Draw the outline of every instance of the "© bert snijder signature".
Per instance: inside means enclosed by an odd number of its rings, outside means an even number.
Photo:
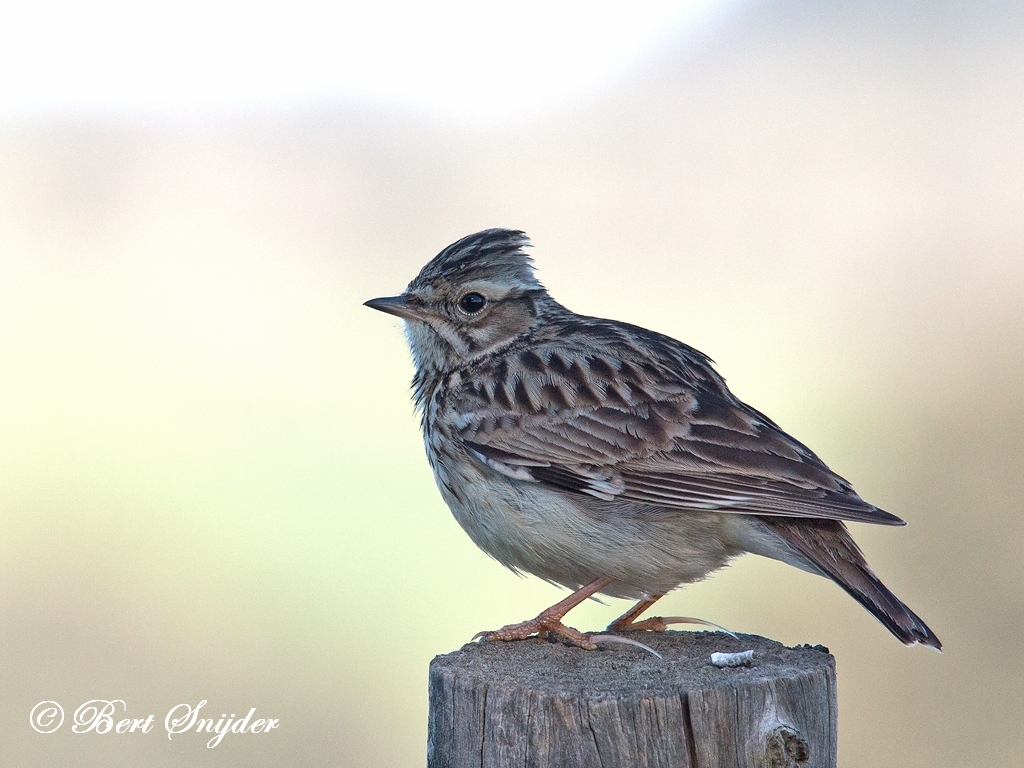
[[[178,734],[193,733],[213,734],[206,744],[210,748],[216,747],[227,734],[250,734],[267,733],[279,727],[279,718],[254,718],[257,709],[252,707],[244,718],[236,718],[235,714],[221,714],[220,718],[199,716],[207,701],[203,700],[194,706],[187,703],[178,704],[169,710],[163,720],[164,729],[169,739]],[[76,709],[73,718],[72,732],[79,734],[89,733],[104,734],[150,733],[154,727],[155,716],[151,713],[146,717],[137,718],[127,717],[117,718],[118,713],[127,715],[127,704],[122,700],[97,700],[86,701]],[[57,731],[63,724],[65,718],[62,706],[54,701],[43,701],[36,705],[30,713],[30,723],[35,731],[46,734]]]

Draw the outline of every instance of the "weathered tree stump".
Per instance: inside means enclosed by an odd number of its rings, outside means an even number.
[[[836,766],[837,712],[835,660],[823,646],[789,648],[760,636],[742,635],[737,639],[718,632],[665,632],[632,635],[661,653],[663,661],[636,647],[604,644],[594,652],[534,638],[520,642],[471,644],[431,661],[429,676],[428,768],[502,768],[514,766],[598,768],[658,766],[688,768],[772,767],[832,768]],[[754,650],[752,666],[719,668],[710,663],[713,652],[739,652]]]

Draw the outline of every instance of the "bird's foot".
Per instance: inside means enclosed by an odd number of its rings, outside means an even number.
[[[653,617],[638,621],[628,619],[624,616],[613,622],[607,627],[607,631],[619,632],[626,631],[645,630],[659,632],[664,632],[671,624],[692,624],[701,625],[713,628],[735,637],[735,634],[721,626],[711,622],[697,618],[676,616],[668,617]]]
[[[623,621],[621,618],[608,625],[607,630],[615,632],[646,630],[658,632],[664,632],[671,623],[663,617],[654,617],[643,620],[637,621]]]
[[[590,636],[562,623],[561,616],[549,614],[549,611],[544,611],[534,619],[514,624],[507,625],[497,630],[477,633],[473,640],[482,639],[487,642],[492,641],[502,641],[521,640],[536,634],[542,638],[549,634],[559,637],[573,645],[588,650],[595,650],[597,646]]]

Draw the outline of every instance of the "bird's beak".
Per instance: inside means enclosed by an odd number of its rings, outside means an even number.
[[[409,320],[423,320],[427,313],[420,302],[407,294],[397,296],[376,298],[364,302],[365,306]]]

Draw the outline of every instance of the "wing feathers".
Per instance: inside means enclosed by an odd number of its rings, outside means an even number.
[[[771,420],[732,397],[705,360],[665,361],[626,360],[567,349],[535,348],[507,356],[492,370],[472,371],[458,379],[494,382],[486,388],[453,385],[456,435],[472,454],[509,478],[542,483],[565,491],[679,509],[712,510],[730,513],[859,521],[900,526],[902,520],[861,500],[847,481],[832,472],[811,450],[782,431]],[[649,352],[684,355],[688,351],[647,347]]]

